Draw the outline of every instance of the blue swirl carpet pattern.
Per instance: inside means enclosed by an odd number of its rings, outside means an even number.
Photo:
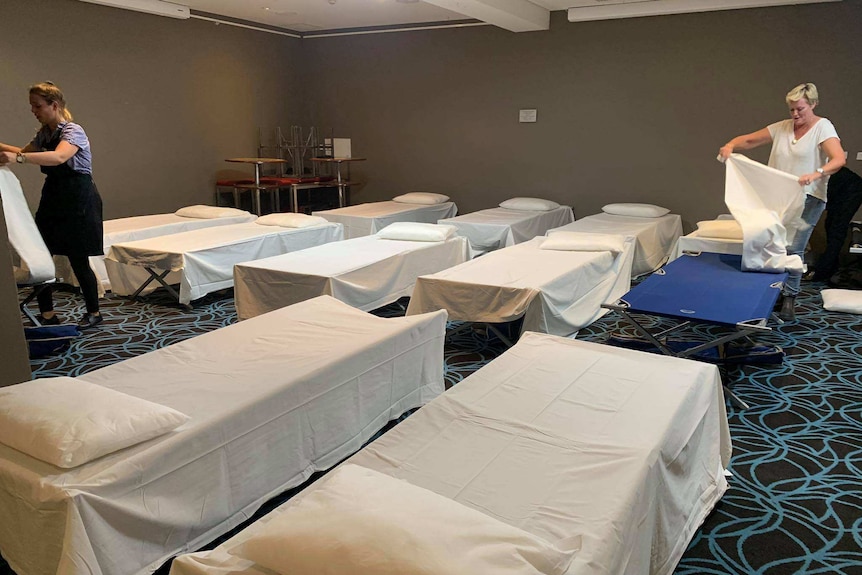
[[[780,366],[734,366],[723,373],[734,391],[752,406],[745,411],[727,404],[734,447],[729,491],[696,535],[676,569],[676,575],[751,574],[761,575],[814,574],[862,575],[862,316],[824,312],[819,294],[825,284],[806,284],[798,300],[798,321],[777,327],[774,332],[761,338],[762,343],[781,346],[788,355]],[[105,321],[100,328],[86,332],[62,355],[31,361],[34,377],[75,376],[236,322],[231,290],[202,298],[190,312],[177,307],[157,291],[141,303],[113,297],[102,301]],[[446,348],[446,386],[453,386],[501,353],[506,347],[482,329],[466,329],[449,339]],[[634,333],[611,313],[579,333],[578,339],[603,342],[611,332]],[[71,321],[83,312],[80,297],[59,291],[55,297],[59,313]],[[402,308],[394,305],[374,312],[384,316],[403,315]],[[261,510],[259,516],[293,494],[287,493]],[[10,573],[4,565],[0,573]]]

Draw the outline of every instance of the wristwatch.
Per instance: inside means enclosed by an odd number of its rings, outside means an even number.
[[[16,162],[21,164],[25,163],[26,159],[23,153],[19,151],[16,156]]]
[[[825,171],[822,167],[818,168],[817,167],[816,172],[817,172],[822,176],[826,176]]]

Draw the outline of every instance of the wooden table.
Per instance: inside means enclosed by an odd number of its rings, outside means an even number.
[[[269,164],[288,163],[288,160],[277,158],[238,157],[226,159],[227,162],[238,163],[253,164],[255,168],[255,183],[252,189],[253,193],[253,211],[259,216],[261,215],[260,198],[260,189],[272,189],[276,195],[275,200],[276,211],[280,208],[277,189],[270,186],[261,186],[260,179],[261,175],[260,172],[262,164]],[[239,207],[238,192],[235,187],[235,207]]]
[[[352,157],[316,157],[311,159],[311,161],[316,162],[335,164],[336,166],[336,180],[335,184],[338,189],[339,203],[339,207],[344,207],[344,190],[353,183],[349,181],[349,163],[352,162],[366,161],[366,158]],[[348,178],[346,181],[342,176],[341,167],[343,163],[348,163]]]

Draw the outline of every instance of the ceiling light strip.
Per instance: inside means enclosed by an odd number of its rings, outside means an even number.
[[[208,21],[218,24],[223,24],[268,33],[294,38],[301,39],[302,35],[298,34],[249,25],[202,15],[192,12],[189,18]]]
[[[332,37],[356,35],[378,34],[396,32],[405,32],[427,30],[436,30],[450,28],[459,28],[479,26],[491,26],[486,22],[468,22],[470,23],[447,24],[394,28],[346,31],[346,32],[312,33],[306,33],[302,35],[303,39],[323,38]]]

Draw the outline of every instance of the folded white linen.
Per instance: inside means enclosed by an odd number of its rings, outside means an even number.
[[[193,205],[178,209],[175,213],[175,215],[192,218],[205,219],[209,219],[230,218],[250,215],[246,211],[234,208],[203,205]]]
[[[493,518],[444,496],[368,468],[346,463],[333,472],[310,492],[289,502],[284,510],[238,548],[236,554],[282,575],[392,575],[531,574],[564,575],[574,552],[564,552],[537,536]]]
[[[821,291],[824,310],[857,314],[862,314],[862,291],[857,290],[837,289],[826,289]]]
[[[33,457],[62,468],[73,468],[102,456],[162,435],[178,427],[189,420],[188,416],[176,410],[108,388],[70,377],[57,377],[30,381],[0,389],[0,442]]]

